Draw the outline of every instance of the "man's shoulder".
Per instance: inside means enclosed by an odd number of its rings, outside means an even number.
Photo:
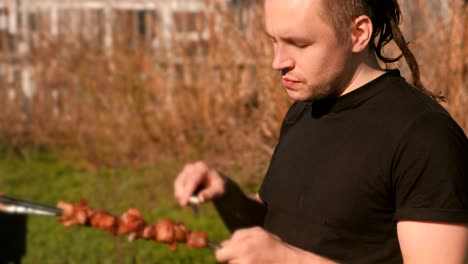
[[[466,137],[463,131],[445,108],[438,102],[407,82],[401,76],[390,76],[377,83],[371,88],[376,90],[375,95],[367,101],[363,103],[355,114],[356,125],[358,123],[367,130],[362,133],[366,134],[370,132],[373,135],[382,135],[386,142],[391,142],[396,145],[403,135],[413,135],[417,137],[426,137],[431,135],[438,138],[449,135],[459,137]]]
[[[423,91],[408,83],[403,77],[389,77],[383,82],[380,85],[384,86],[379,99],[384,106],[393,106],[389,108],[397,112],[406,112],[407,114],[424,112],[428,111],[435,112],[447,113],[445,109],[435,100],[427,95]]]
[[[452,119],[451,116],[445,108],[438,102],[407,82],[402,78],[387,78],[387,80],[379,84],[383,86],[380,93],[375,97],[370,107],[378,110],[374,113],[382,116],[380,117],[396,126],[399,124],[404,127],[415,121],[422,116],[427,115],[432,116],[432,113],[438,113],[434,116],[443,115],[448,119]]]

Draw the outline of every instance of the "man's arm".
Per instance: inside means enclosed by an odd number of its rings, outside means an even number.
[[[443,263],[466,264],[468,259],[468,224],[457,224],[413,221],[399,221],[397,227],[398,237],[403,257],[404,263],[412,264],[415,263],[424,263],[428,264],[435,263]]]
[[[262,226],[266,212],[266,208],[258,195],[255,198],[251,198],[246,195],[235,182],[224,176],[225,185],[224,190],[225,190],[224,195],[217,197],[213,200],[215,206],[220,216],[223,220],[227,228],[232,232],[238,229],[258,226]]]
[[[265,207],[259,198],[251,198],[246,196],[235,182],[220,173],[209,166],[205,162],[200,161],[186,164],[174,181],[174,194],[180,205],[187,206],[191,196],[196,195],[201,203],[213,201],[218,212],[231,232],[240,228],[243,228],[262,225],[266,211]]]
[[[222,242],[220,249],[216,250],[216,257],[218,261],[232,263],[258,263],[281,264],[285,263],[306,264],[336,264],[336,262],[292,246],[284,242],[278,237],[259,227],[254,227],[252,228],[242,229],[235,231],[230,239]]]

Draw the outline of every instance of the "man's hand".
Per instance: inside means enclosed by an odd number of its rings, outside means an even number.
[[[219,262],[237,263],[288,263],[288,256],[290,253],[290,249],[276,236],[259,227],[252,227],[254,228],[241,229],[233,233],[231,238],[221,243],[221,248],[216,251],[216,257]]]
[[[221,248],[216,251],[216,257],[218,261],[223,262],[240,264],[261,263],[267,263],[271,264],[280,263],[295,263],[297,264],[306,263],[310,264],[317,263],[329,264],[336,263],[320,256],[302,250],[289,245],[284,242],[278,237],[259,227],[254,227],[252,228],[242,229],[235,232],[230,239],[221,243]]]
[[[204,162],[199,161],[197,162],[187,164],[179,174],[174,183],[174,190],[175,196],[181,206],[186,206],[190,197],[198,190],[198,197],[201,203],[220,196],[224,194],[224,179],[218,172],[211,168]]]

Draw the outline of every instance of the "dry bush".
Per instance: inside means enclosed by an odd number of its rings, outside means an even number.
[[[77,36],[55,39],[45,34],[35,41],[30,61],[36,75],[37,91],[32,100],[26,99],[16,83],[16,97],[11,101],[6,88],[0,92],[0,99],[5,109],[0,115],[1,120],[0,133],[6,144],[17,147],[42,146],[49,148],[66,147],[79,151],[95,164],[116,166],[149,163],[174,155],[183,160],[203,158],[223,169],[231,169],[240,166],[249,175],[245,180],[254,180],[265,167],[277,140],[280,122],[290,102],[283,90],[278,75],[270,67],[272,55],[271,43],[263,33],[262,11],[260,4],[252,4],[249,24],[240,26],[237,13],[219,8],[207,16],[205,22],[209,28],[211,39],[189,42],[173,39],[169,49],[164,46],[155,49],[145,41],[121,32],[111,52],[105,50],[98,42]],[[447,108],[467,131],[468,126],[467,85],[468,32],[463,25],[467,20],[467,9],[462,9],[463,1],[452,1],[449,5],[432,1],[406,1],[401,2],[405,17],[403,31],[422,67],[423,83],[431,90],[444,93],[448,99]],[[404,75],[409,76],[407,67],[401,63]],[[215,14],[223,19],[216,27]],[[192,56],[197,49],[203,56]],[[444,14],[439,14],[441,4],[445,9]]]
[[[176,155],[183,160],[203,158],[223,168],[231,168],[240,164],[254,175],[265,166],[277,140],[280,122],[290,102],[280,87],[279,77],[270,69],[271,45],[263,34],[261,9],[259,5],[254,5],[248,30],[240,30],[234,13],[218,7],[207,19],[211,37],[209,41],[201,39],[195,42],[172,40],[170,53],[164,46],[156,50],[145,41],[123,36],[116,40],[112,52],[107,52],[98,44],[86,38],[69,36],[57,39],[44,34],[34,44],[30,60],[35,73],[37,91],[31,100],[24,98],[20,88],[16,87],[17,96],[5,114],[0,114],[5,121],[0,129],[7,144],[19,147],[25,146],[66,147],[78,150],[95,164],[116,166],[154,162],[161,158]],[[214,25],[214,15],[223,17],[222,24]],[[204,52],[203,56],[193,56],[194,47]],[[20,108],[22,104],[28,104],[29,108],[27,112]]]
[[[404,13],[403,32],[413,51],[420,65],[423,84],[429,89],[446,97],[447,102],[443,104],[449,111],[464,130],[468,134],[468,66],[467,62],[468,54],[468,6],[464,0],[439,1],[429,0],[421,0],[417,1],[406,0],[400,2]],[[406,65],[402,65],[405,70],[404,73],[409,76]]]

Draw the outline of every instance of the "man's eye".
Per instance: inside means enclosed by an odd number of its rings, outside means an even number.
[[[292,44],[297,47],[300,48],[304,48],[308,46],[309,46],[309,44],[297,42],[293,42]]]
[[[287,41],[289,44],[289,45],[299,48],[304,48],[310,45],[309,44],[309,43],[304,42],[299,40],[289,39],[291,40]]]

